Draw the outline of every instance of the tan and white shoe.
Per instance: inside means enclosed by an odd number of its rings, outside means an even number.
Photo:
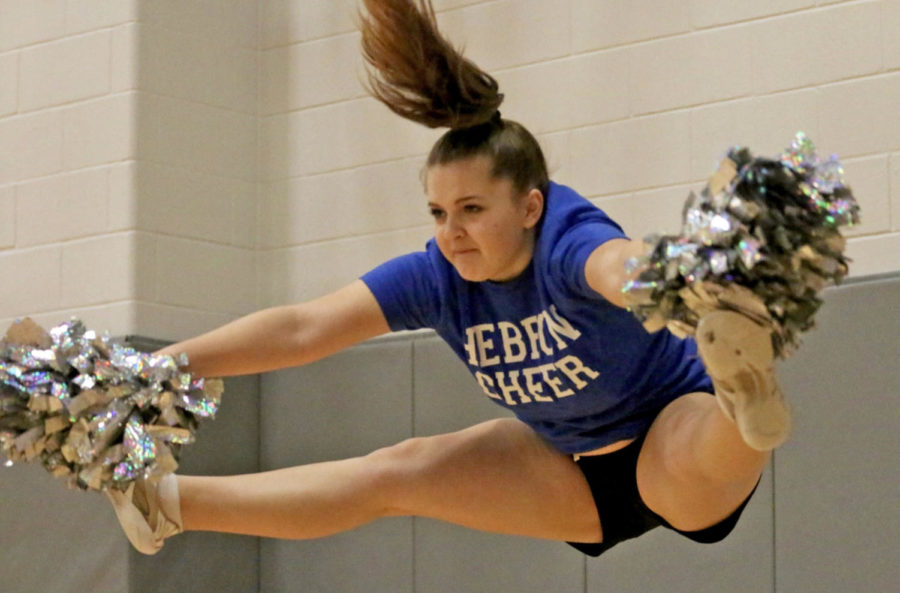
[[[141,479],[131,483],[126,491],[111,489],[106,491],[107,496],[112,504],[123,531],[133,547],[141,553],[149,555],[156,554],[163,546],[164,540],[183,531],[180,509],[180,503],[177,480],[175,474],[168,474],[155,481]]]
[[[703,316],[697,326],[696,337],[699,353],[714,384],[717,399],[724,413],[735,422],[742,437],[749,447],[762,451],[772,450],[787,440],[791,426],[790,410],[778,385],[773,366],[774,354],[770,330],[738,312],[719,310]]]

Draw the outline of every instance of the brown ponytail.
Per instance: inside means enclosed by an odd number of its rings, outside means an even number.
[[[438,31],[434,10],[429,0],[363,0],[368,14],[362,17],[362,48],[364,57],[371,67],[368,72],[369,88],[373,95],[400,116],[433,128],[439,127],[462,128],[486,122],[494,116],[503,98],[499,92],[496,80],[462,55]]]
[[[363,0],[367,14],[361,14],[362,50],[368,65],[368,87],[374,97],[400,116],[432,128],[447,127],[451,129],[434,145],[426,165],[431,166],[478,155],[489,155],[494,163],[493,176],[510,178],[519,191],[537,188],[546,193],[549,182],[544,158],[536,139],[521,124],[500,118],[499,108],[504,98],[494,78],[467,59],[440,34],[431,0]]]

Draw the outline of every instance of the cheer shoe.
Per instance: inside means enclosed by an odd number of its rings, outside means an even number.
[[[183,531],[180,509],[180,504],[177,480],[175,474],[168,474],[155,481],[140,479],[131,483],[126,491],[111,489],[106,491],[107,496],[111,502],[124,533],[134,548],[140,552],[149,555],[156,554],[163,546],[164,540]]]
[[[740,433],[747,445],[757,450],[766,451],[776,448],[787,439],[791,424],[790,410],[778,385],[773,366],[774,352],[769,329],[742,314],[733,311],[719,310],[704,315],[697,326],[696,337],[699,353],[714,384],[717,399],[724,413],[735,422]]]

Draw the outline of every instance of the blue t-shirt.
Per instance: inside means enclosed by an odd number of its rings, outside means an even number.
[[[699,358],[694,340],[680,340],[665,330],[650,334],[632,314],[606,301],[586,283],[585,262],[594,249],[610,239],[626,237],[621,228],[601,210],[569,188],[551,182],[532,260],[521,276],[506,282],[471,282],[464,280],[443,256],[432,238],[424,251],[400,256],[383,264],[361,277],[374,295],[392,330],[433,328],[465,362],[488,397],[507,408],[564,453],[586,452],[645,432],[662,407],[679,396],[694,391],[712,392],[712,385]]]

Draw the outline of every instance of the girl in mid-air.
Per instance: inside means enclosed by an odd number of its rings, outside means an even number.
[[[530,132],[498,111],[503,98],[494,79],[465,58],[440,35],[429,0],[365,0],[362,39],[373,95],[400,116],[430,127],[448,128],[426,158],[424,182],[435,234],[423,251],[394,258],[336,292],[305,303],[267,309],[161,351],[187,354],[193,374],[212,377],[256,373],[313,362],[372,337],[400,329],[433,328],[466,364],[487,396],[516,415],[449,434],[414,438],[362,457],[229,477],[168,476],[108,492],[131,544],[146,554],[158,551],[166,538],[188,529],[296,539],[324,537],[387,516],[424,516],[482,530],[564,541],[592,556],[660,525],[700,542],[720,541],[733,529],[774,449],[786,439],[790,417],[774,377],[770,329],[735,311],[713,311],[700,320],[695,338],[680,339],[664,329],[650,334],[624,306],[622,287],[630,278],[625,262],[643,252],[643,242],[628,239],[618,224],[573,190],[550,180],[541,148]]]

